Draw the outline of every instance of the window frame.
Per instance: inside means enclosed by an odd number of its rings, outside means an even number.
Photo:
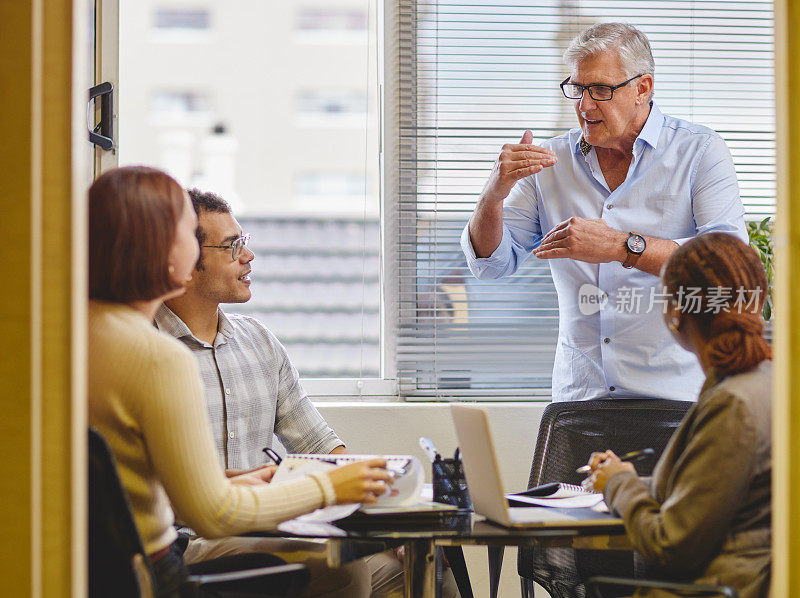
[[[399,289],[397,281],[398,257],[396,208],[398,196],[397,190],[399,163],[397,150],[399,124],[396,109],[393,102],[386,102],[386,98],[397,97],[399,61],[394,33],[397,21],[396,6],[392,0],[376,0],[374,7],[377,13],[374,22],[376,41],[378,99],[378,166],[379,224],[381,253],[380,258],[380,378],[301,378],[301,382],[308,395],[316,402],[344,401],[368,398],[381,401],[402,402],[399,392],[396,362],[396,339]]]
[[[301,382],[308,395],[314,402],[323,403],[349,402],[355,400],[402,403],[450,402],[457,400],[479,400],[483,402],[499,402],[550,403],[552,394],[551,388],[522,389],[517,396],[498,393],[498,397],[472,396],[468,388],[440,395],[404,397],[400,396],[396,352],[399,311],[399,246],[398,239],[399,165],[399,116],[396,103],[386,99],[399,96],[399,51],[396,33],[398,22],[398,6],[394,0],[377,0],[376,5],[377,13],[375,21],[378,61],[377,82],[378,86],[379,184],[379,223],[381,252],[380,261],[381,316],[380,341],[380,378],[301,378]]]

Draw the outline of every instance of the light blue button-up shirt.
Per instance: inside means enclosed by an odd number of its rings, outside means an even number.
[[[611,192],[601,171],[595,150],[582,141],[580,128],[541,143],[556,153],[558,164],[519,181],[505,200],[502,242],[489,258],[476,258],[466,227],[460,242],[471,271],[478,279],[494,279],[513,274],[552,228],[570,217],[603,218],[611,228],[684,243],[696,235],[713,231],[730,233],[747,242],[743,208],[731,154],[721,137],[711,129],[665,115],[652,103],[651,112],[633,147],[633,158],[624,183]],[[559,303],[559,333],[552,380],[553,401],[605,398],[647,397],[694,401],[705,378],[695,356],[674,342],[661,316],[666,303],[658,277],[635,269],[624,269],[619,262],[592,264],[570,259],[549,259]]]

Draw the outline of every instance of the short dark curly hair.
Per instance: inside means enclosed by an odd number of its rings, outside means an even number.
[[[220,196],[212,192],[205,192],[195,188],[191,188],[186,190],[199,219],[202,212],[230,214],[232,211],[229,203]],[[207,234],[198,223],[196,231],[196,236],[201,249],[207,239]],[[200,270],[204,269],[202,248],[195,269]]]

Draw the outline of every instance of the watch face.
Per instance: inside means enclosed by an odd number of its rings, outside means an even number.
[[[644,250],[646,246],[645,240],[641,235],[635,234],[631,234],[627,240],[627,245],[630,252],[636,254],[641,254]]]

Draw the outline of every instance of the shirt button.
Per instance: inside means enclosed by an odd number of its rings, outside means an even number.
[[[615,392],[615,388],[614,386],[610,386],[609,389],[609,390],[613,392],[614,390]]]
[[[230,389],[225,389],[225,394],[230,395]]]
[[[231,431],[230,433],[229,431],[229,438],[233,439],[235,437],[235,433]]]
[[[603,342],[607,344],[610,343],[611,338],[605,337],[607,338],[604,338]]]
[[[609,210],[611,210],[613,208],[613,204],[609,204],[605,207]]]

